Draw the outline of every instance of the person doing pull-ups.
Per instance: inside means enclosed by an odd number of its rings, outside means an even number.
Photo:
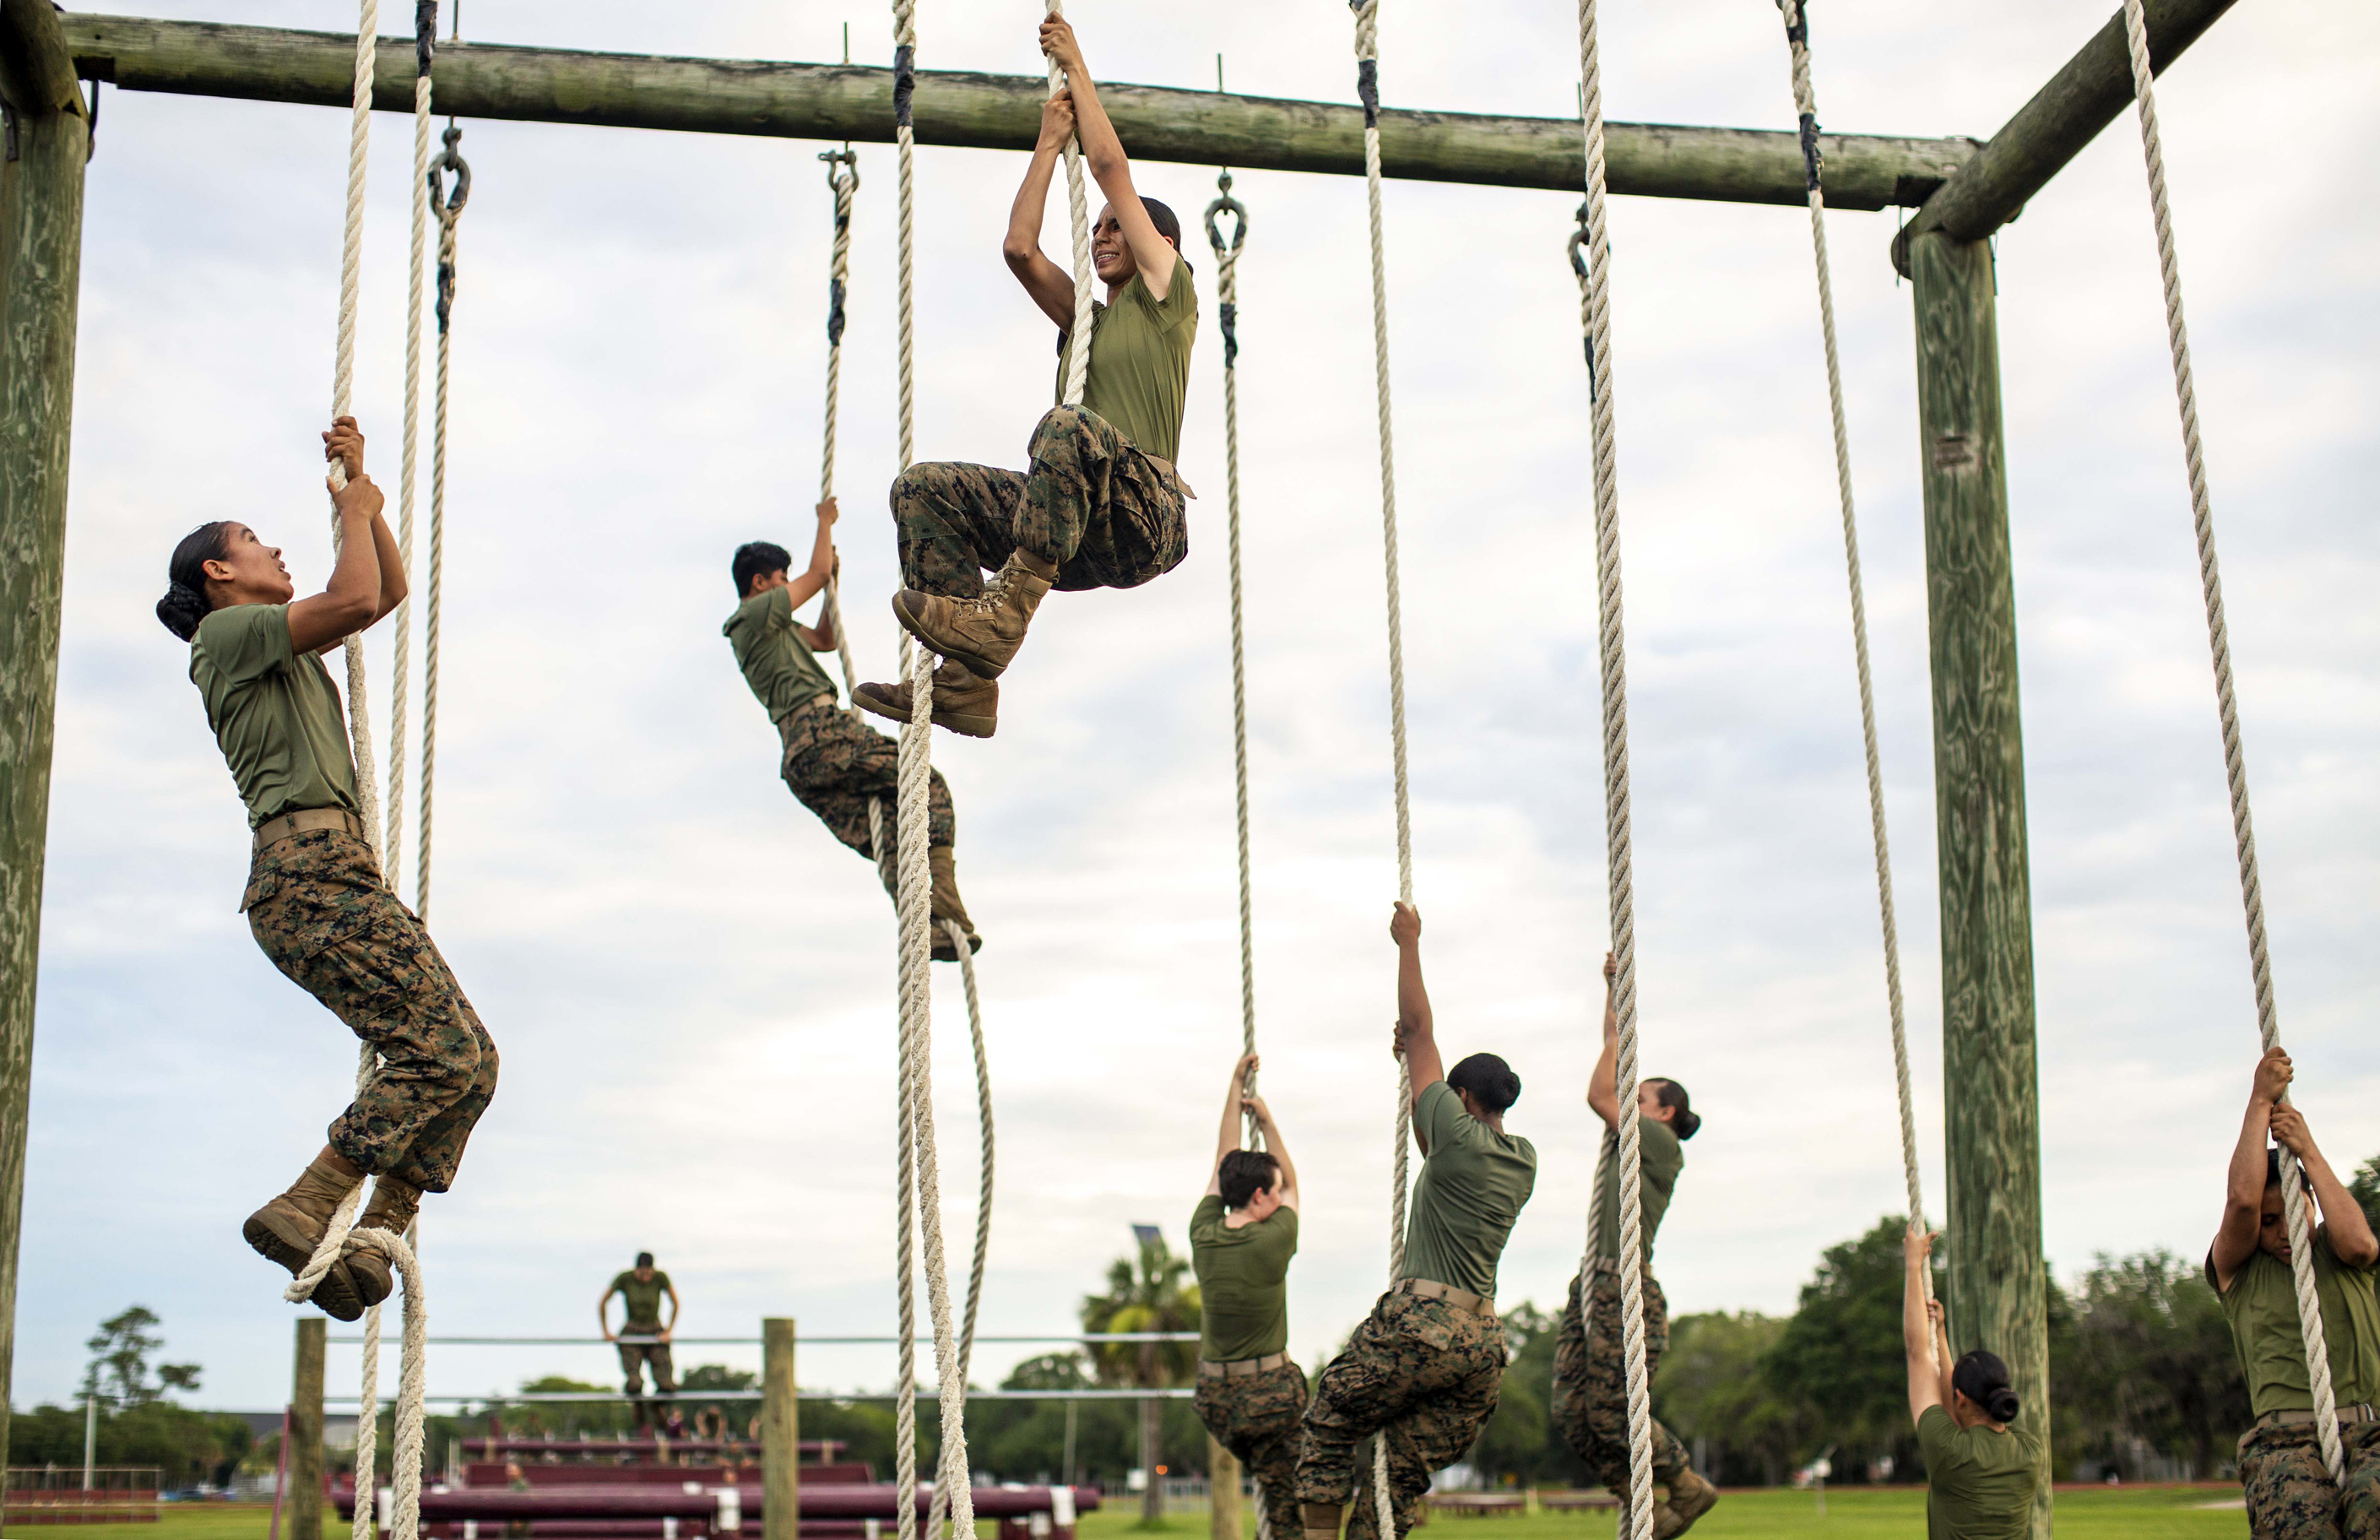
[[[998,680],[1014,660],[1041,598],[1051,588],[1136,588],[1174,568],[1187,554],[1184,485],[1174,470],[1198,309],[1189,265],[1180,254],[1180,220],[1164,203],[1136,194],[1128,158],[1101,104],[1071,26],[1054,17],[1040,25],[1040,49],[1064,70],[1069,87],[1045,103],[1039,137],[1014,207],[1002,251],[1009,268],[1060,332],[1057,394],[1063,400],[1075,295],[1070,272],[1040,252],[1039,236],[1055,165],[1078,131],[1084,158],[1107,200],[1092,236],[1092,258],[1108,299],[1096,310],[1082,405],[1053,406],[1034,430],[1025,473],[970,464],[919,463],[900,475],[890,495],[905,586],[892,600],[897,622],[944,661],[933,674],[932,721],[966,736],[990,737],[996,729]],[[910,685],[862,684],[853,699],[869,710],[904,721],[911,718]]]
[[[643,1370],[650,1365],[656,1391],[661,1397],[674,1397],[676,1390],[671,1340],[682,1306],[669,1275],[657,1269],[652,1253],[638,1252],[632,1269],[616,1274],[599,1300],[599,1323],[606,1340],[615,1344],[624,1376],[624,1388],[633,1403],[638,1428],[652,1427],[656,1418],[656,1404],[643,1393]],[[624,1300],[624,1316],[617,1332],[609,1326],[608,1304],[615,1294]],[[669,1318],[664,1322],[659,1310],[663,1297],[669,1302]]]

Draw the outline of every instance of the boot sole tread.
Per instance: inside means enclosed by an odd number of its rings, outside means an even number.
[[[922,627],[922,623],[909,612],[902,600],[909,590],[904,589],[893,597],[892,605],[897,623],[922,645],[947,660],[960,662],[979,678],[994,681],[1004,673],[1007,666],[964,649],[951,646],[946,638],[933,636]]]
[[[960,735],[986,739],[995,736],[997,718],[971,714],[947,713],[938,709],[931,712],[932,723]],[[905,724],[911,720],[910,713],[894,709],[890,703],[868,693],[854,692],[852,700],[865,710],[891,721]]]
[[[301,1274],[312,1256],[313,1245],[299,1246],[297,1241],[280,1231],[263,1215],[253,1216],[243,1225],[243,1237],[255,1252],[287,1270],[293,1279]],[[334,1262],[317,1283],[310,1301],[334,1318],[344,1322],[360,1319],[364,1308],[344,1262]]]

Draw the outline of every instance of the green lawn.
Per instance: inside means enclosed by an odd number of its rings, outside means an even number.
[[[1924,1498],[1921,1489],[1830,1491],[1823,1519],[1811,1494],[1786,1490],[1729,1493],[1693,1533],[1700,1540],[1852,1540],[1924,1534]],[[2242,1540],[2248,1530],[2241,1508],[2213,1505],[2237,1501],[2236,1489],[2135,1487],[2061,1492],[2057,1498],[2060,1540]],[[224,1504],[167,1504],[158,1523],[134,1525],[34,1526],[10,1531],[10,1540],[265,1540],[270,1507]],[[1428,1528],[1437,1540],[1603,1540],[1614,1532],[1609,1510],[1530,1517],[1439,1517]],[[1121,1498],[1082,1520],[1080,1540],[1130,1540],[1151,1534],[1137,1525],[1136,1505]],[[1202,1515],[1175,1515],[1160,1534],[1184,1540],[1205,1540],[1208,1528]],[[338,1540],[346,1526],[326,1524],[326,1540]]]

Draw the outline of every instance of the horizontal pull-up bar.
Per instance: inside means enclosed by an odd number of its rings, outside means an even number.
[[[622,1392],[529,1392],[423,1396],[425,1402],[499,1407],[528,1405],[648,1401],[671,1401],[687,1404],[758,1401],[765,1398],[764,1388],[701,1389],[682,1387],[674,1391],[631,1396]],[[967,1389],[967,1401],[1133,1401],[1192,1399],[1196,1393],[1190,1388],[1143,1388],[1017,1389]],[[798,1399],[834,1401],[891,1401],[898,1399],[895,1390],[879,1392],[806,1389],[798,1391]],[[359,1396],[325,1397],[326,1404],[360,1405]],[[919,1401],[930,1403],[934,1387],[920,1387]]]
[[[672,1337],[665,1344],[658,1337],[624,1335],[615,1338],[569,1337],[431,1336],[425,1340],[429,1345],[519,1346],[595,1346],[658,1344],[674,1346],[714,1345],[761,1346],[763,1339],[722,1337]],[[1202,1340],[1199,1331],[1172,1332],[1075,1333],[1068,1335],[978,1335],[972,1340],[978,1343],[1016,1344],[1195,1342]],[[889,1345],[900,1342],[898,1336],[822,1336],[802,1337],[802,1345]],[[366,1340],[360,1337],[333,1337],[326,1340],[333,1345],[360,1345]],[[382,1339],[383,1352],[398,1346],[394,1339]],[[920,1343],[934,1342],[933,1336],[921,1334],[914,1339]]]
[[[458,116],[831,140],[891,141],[893,136],[892,71],[876,67],[641,55],[454,42],[441,44],[433,72],[437,110]],[[61,18],[79,70],[127,90],[344,106],[350,101],[354,48],[351,35],[69,13]],[[1356,106],[1102,82],[1101,98],[1134,157],[1153,161],[1355,176],[1364,173],[1362,111]],[[1795,133],[1783,131],[1609,123],[1608,181],[1613,193],[1803,207],[1804,168]],[[1583,188],[1583,133],[1578,120],[1392,110],[1381,113],[1383,168],[1390,177],[1579,192]],[[1023,151],[1035,144],[1047,82],[1040,78],[922,70],[913,102],[918,143]],[[1829,207],[1862,210],[1919,205],[1977,149],[1973,139],[1822,135]],[[411,40],[381,39],[374,105],[410,112],[415,65]]]

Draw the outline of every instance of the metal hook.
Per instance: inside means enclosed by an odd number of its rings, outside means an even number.
[[[1232,178],[1227,170],[1218,176],[1218,186],[1220,196],[1209,204],[1205,212],[1206,233],[1220,262],[1228,256],[1235,257],[1244,243],[1247,229],[1248,217],[1244,205],[1231,196]],[[1218,224],[1219,218],[1229,213],[1234,220],[1234,230],[1227,246]]]
[[[458,148],[463,130],[451,124],[443,134],[443,152],[429,168],[428,178],[431,207],[443,225],[451,226],[468,202],[471,186],[471,172]],[[455,181],[450,197],[445,191],[443,175],[452,172]]]

